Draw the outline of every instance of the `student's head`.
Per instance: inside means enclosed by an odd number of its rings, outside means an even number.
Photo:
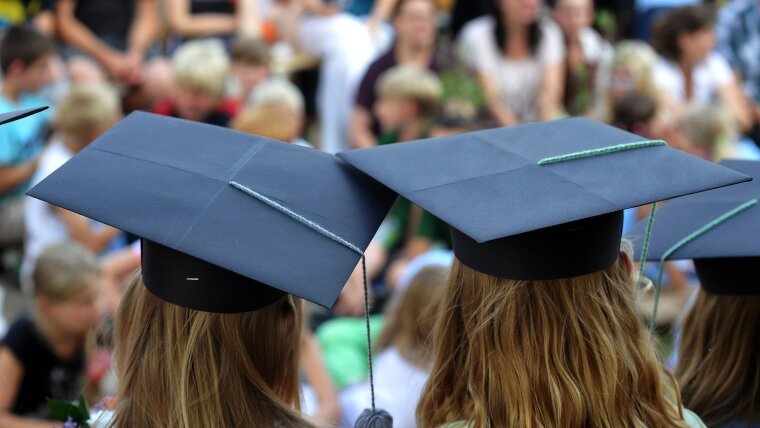
[[[12,80],[23,92],[37,92],[51,79],[51,64],[55,51],[53,43],[43,34],[28,26],[12,26],[6,30],[0,42],[0,67],[5,81]]]
[[[442,92],[441,83],[433,72],[409,66],[398,66],[388,70],[381,75],[377,83],[376,88],[378,99],[374,107],[375,113],[378,118],[382,130],[386,132],[398,130],[412,121],[419,119],[429,119],[433,117]]]
[[[300,401],[298,364],[301,334],[301,302],[287,295],[259,310],[229,314],[205,312],[189,309],[161,300],[147,290],[138,274],[126,291],[117,313],[115,331],[115,361],[119,382],[119,402],[114,421],[116,426],[173,426],[180,427],[203,426],[289,427],[308,426],[297,414]]]
[[[647,43],[635,41],[623,41],[616,46],[612,69],[612,85],[610,93],[613,102],[631,92],[639,92],[656,99],[657,95],[653,79],[653,68],[656,56],[654,51]]]
[[[269,77],[270,71],[271,54],[268,45],[262,41],[254,38],[241,37],[234,40],[231,47],[231,60],[232,58],[231,70],[243,90],[246,94]]]
[[[396,3],[392,12],[392,20],[396,34],[396,42],[407,47],[414,49],[418,49],[429,48],[435,41],[437,31],[436,24],[436,10],[433,0],[399,0]]]
[[[174,101],[179,116],[185,119],[201,121],[215,109],[225,93],[229,68],[229,61],[224,47],[219,41],[206,39],[189,41],[180,46],[175,53],[171,63],[174,77]]]
[[[594,15],[594,5],[592,0],[556,0],[554,7],[554,11],[553,15],[556,21],[560,26],[565,34],[569,36],[577,37],[579,33],[583,28],[588,27],[593,23]]]
[[[233,120],[231,127],[236,130],[286,142],[291,142],[300,136],[303,125],[304,117],[304,99],[298,88],[287,80],[278,78],[272,78],[260,84],[251,95],[248,101],[248,107]]]
[[[118,121],[122,114],[119,98],[113,88],[105,84],[80,84],[70,88],[59,103],[56,110],[55,125],[57,129],[62,135],[67,145],[74,151],[78,151],[94,140]]]
[[[442,266],[428,266],[420,270],[413,278],[407,288],[395,290],[401,295],[394,298],[381,333],[377,343],[378,350],[382,350],[392,346],[396,347],[400,355],[409,362],[423,368],[429,364],[432,353],[431,333],[437,317],[437,312],[448,278],[449,268]]]
[[[659,54],[668,59],[675,61],[684,61],[692,65],[704,61],[715,45],[715,38],[714,29],[715,17],[710,5],[694,5],[677,8],[666,13],[655,25],[652,40],[652,45]]]
[[[731,141],[731,136],[734,131],[730,117],[727,111],[719,106],[707,105],[695,105],[688,108],[680,124],[680,128],[686,141],[696,149],[701,157],[710,160],[719,161],[726,157],[732,157],[733,153]]]
[[[98,316],[96,304],[100,279],[100,270],[94,256],[86,249],[76,243],[61,243],[48,246],[36,260],[32,276],[36,320],[43,331],[49,332],[53,330],[58,334],[73,336],[82,336],[91,331],[96,324]]]
[[[653,124],[657,111],[657,105],[655,101],[648,96],[644,94],[636,92],[632,92],[623,96],[615,101],[613,107],[613,115],[612,124],[619,128],[648,138],[652,138]]]
[[[736,421],[760,421],[760,359],[757,354],[760,349],[760,296],[736,296],[712,294],[700,289],[694,303],[682,323],[678,363],[676,374],[680,384],[684,405],[699,415],[708,426],[721,426]]]
[[[552,280],[512,280],[481,273],[455,259],[433,336],[435,344],[433,369],[417,410],[418,425],[423,426],[439,426],[458,420],[470,421],[476,426],[681,426],[674,380],[667,378],[633,306],[632,262],[629,256],[622,251],[617,261],[603,270],[575,277]]]

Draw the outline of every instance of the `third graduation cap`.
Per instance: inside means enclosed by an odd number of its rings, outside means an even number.
[[[289,293],[326,307],[332,305],[391,204],[394,195],[378,183],[336,157],[311,149],[263,139],[213,126],[143,113],[133,113],[32,189],[29,195],[142,237],[143,277],[146,287],[158,297],[181,306],[204,311],[229,313],[256,310]]]
[[[35,114],[45,110],[49,107],[43,106],[41,107],[18,110],[13,111],[0,114],[0,125],[6,124]]]
[[[471,268],[494,276],[522,280],[548,280],[588,274],[608,267],[618,258],[624,209],[670,198],[745,181],[749,178],[739,173],[667,147],[663,141],[652,141],[582,117],[510,127],[340,153],[340,157],[452,226],[452,242],[457,259]]]
[[[696,271],[702,288],[713,294],[744,295],[755,295],[760,294],[760,213],[760,161],[727,160],[720,164],[752,177],[753,181],[706,192],[673,199],[657,209],[654,221],[647,259],[652,261],[663,260],[693,259]],[[641,258],[641,248],[646,225],[638,224],[627,237],[634,242],[637,259]]]

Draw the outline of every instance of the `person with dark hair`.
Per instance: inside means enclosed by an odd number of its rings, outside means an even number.
[[[44,111],[21,121],[5,124],[0,129],[0,245],[20,244],[23,238],[24,201],[23,194],[28,188],[28,184],[37,167],[39,155],[43,147],[51,116],[49,111]],[[45,105],[45,101],[36,95],[51,76],[51,62],[55,51],[52,42],[36,30],[25,26],[13,26],[6,31],[0,43],[0,67],[3,77],[0,87],[0,113],[16,110],[40,107]]]
[[[550,119],[557,116],[561,110],[564,81],[564,66],[565,50],[561,31],[555,22],[548,17],[541,15],[543,0],[497,0],[494,14],[475,19],[466,25],[459,37],[461,50],[465,55],[465,61],[477,72],[487,100],[489,112],[500,125],[509,126],[525,122]]]
[[[741,91],[739,84],[725,58],[713,49],[715,45],[715,34],[714,30],[715,16],[709,5],[696,5],[674,9],[663,16],[655,26],[652,43],[659,56],[654,68],[655,85],[660,89],[662,106],[674,111],[677,116],[682,116],[688,104],[719,104],[727,109],[742,130],[749,128],[752,122],[750,111]]]
[[[349,133],[351,145],[357,148],[375,146],[380,132],[380,125],[372,107],[377,99],[376,84],[380,76],[386,71],[398,65],[411,65],[436,71],[441,69],[435,56],[436,38],[435,6],[433,0],[398,0],[394,6],[391,17],[396,36],[391,48],[375,60],[366,71],[359,86],[349,122]]]
[[[657,113],[657,105],[655,100],[644,94],[632,92],[615,101],[613,108],[613,113],[612,124],[617,127],[626,131],[649,137],[652,133],[652,123]]]

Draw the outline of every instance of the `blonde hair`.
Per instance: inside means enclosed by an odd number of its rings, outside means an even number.
[[[271,103],[261,106],[248,108],[235,117],[231,124],[231,128],[235,130],[289,143],[298,136],[301,123],[301,117],[292,110],[289,106],[284,103]]]
[[[428,115],[433,113],[442,95],[442,85],[438,77],[431,71],[410,66],[401,65],[392,68],[383,73],[379,78],[376,85],[376,91],[379,98],[402,99],[408,99],[417,102],[423,115]]]
[[[717,426],[739,420],[750,421],[760,421],[760,339],[760,296],[727,296],[710,294],[700,289],[694,304],[683,321],[679,350],[680,359],[675,373],[681,386],[684,404],[700,416],[708,426]]]
[[[57,106],[55,124],[64,137],[79,143],[89,143],[94,134],[103,131],[119,119],[122,113],[119,97],[113,87],[106,84],[90,84],[74,85],[64,96]]]
[[[653,80],[653,70],[656,58],[656,53],[647,43],[638,41],[622,41],[616,46],[612,65],[613,69],[620,67],[627,69],[630,73],[635,85],[634,91],[644,94],[655,100],[659,99],[659,95]]]
[[[427,266],[415,275],[407,289],[397,291],[403,294],[393,301],[387,315],[384,325],[377,342],[377,347],[379,351],[395,346],[402,357],[408,362],[418,367],[423,368],[429,365],[432,354],[431,332],[437,318],[437,311],[445,289],[449,268],[442,266]]]
[[[434,334],[435,356],[433,368],[417,409],[418,426],[433,427],[456,421],[467,421],[478,427],[685,427],[674,378],[663,370],[632,303],[633,283],[623,260],[600,272],[571,278],[542,281],[522,281],[498,278],[475,271],[455,259]]]
[[[274,77],[267,80],[258,85],[252,93],[248,101],[248,105],[252,107],[261,107],[273,104],[281,104],[286,106],[292,110],[295,114],[302,115],[304,111],[304,99],[300,90],[294,85],[286,79]]]
[[[301,333],[301,303],[289,295],[260,310],[233,314],[208,313],[185,308],[160,300],[148,291],[138,274],[126,291],[117,314],[115,330],[115,361],[119,384],[119,399],[112,427],[199,427],[222,426],[267,427],[296,427],[311,426],[300,414],[299,361]]]
[[[64,302],[79,295],[88,288],[94,286],[94,281],[100,274],[100,269],[95,256],[81,245],[71,242],[65,242],[47,246],[36,259],[32,276],[34,298],[43,297],[53,302]]]
[[[696,146],[709,151],[713,161],[719,161],[725,158],[735,157],[734,148],[731,137],[735,129],[730,116],[726,110],[717,106],[707,105],[694,105],[688,108],[682,122],[681,127],[687,140]]]
[[[221,96],[225,93],[230,66],[230,61],[223,45],[219,40],[211,39],[203,39],[184,42],[176,51],[171,62],[175,83],[180,87]]]

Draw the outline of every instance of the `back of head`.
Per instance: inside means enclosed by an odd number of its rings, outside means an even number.
[[[710,153],[712,160],[718,161],[726,157],[732,157],[729,142],[732,134],[735,130],[731,120],[730,114],[721,106],[703,104],[690,106],[687,110],[682,122],[681,127],[687,140],[692,144]]]
[[[272,104],[282,104],[286,106],[296,114],[303,115],[305,102],[302,94],[298,88],[286,79],[277,77],[269,79],[257,86],[251,95],[248,101],[248,105],[252,107],[260,107]]]
[[[171,64],[175,81],[181,88],[208,93],[219,96],[223,95],[226,88],[227,78],[229,70],[229,60],[223,44],[219,40],[209,39],[187,41],[177,49],[172,59]]]
[[[260,106],[249,107],[238,115],[231,123],[231,127],[235,130],[289,143],[298,137],[302,121],[301,116],[296,113],[290,106],[283,102],[277,103],[270,103]]]
[[[77,296],[86,288],[92,286],[94,280],[100,273],[100,269],[94,256],[86,249],[80,245],[72,242],[66,242],[51,245],[45,248],[36,260],[32,275],[33,285],[33,294],[35,298],[43,297],[53,302],[62,302]]]
[[[459,420],[470,421],[476,426],[565,427],[662,427],[685,426],[679,414],[678,395],[662,368],[632,305],[633,285],[623,258],[603,271],[571,278],[542,281],[523,281],[504,279],[480,273],[455,260],[435,332],[435,362],[417,411],[418,426],[433,427]]]
[[[677,61],[682,53],[679,44],[679,36],[684,33],[691,34],[704,29],[710,28],[714,25],[715,17],[713,10],[709,5],[691,5],[677,8],[667,12],[655,23],[652,38],[652,45],[658,54],[670,60]]]
[[[683,321],[679,350],[680,359],[675,373],[681,386],[684,404],[700,416],[708,426],[718,426],[738,421],[760,422],[760,359],[758,355],[760,348],[760,296],[736,296],[711,294],[700,290],[694,304]]]
[[[171,304],[157,298],[146,289],[141,278],[137,276],[123,297],[116,319],[115,338],[116,342],[115,361],[120,384],[119,404],[115,414],[114,426],[125,427],[152,426],[189,428],[210,426],[283,427],[309,426],[297,412],[300,402],[298,365],[301,318],[300,302],[287,296],[264,308],[249,312],[226,314],[196,311]]]
[[[411,100],[416,102],[421,116],[432,116],[435,112],[438,102],[440,99],[443,91],[441,83],[438,77],[432,72],[428,70],[410,66],[401,65],[392,68],[384,72],[379,78],[376,85],[376,91],[379,98],[385,98]]]
[[[46,36],[34,29],[28,26],[17,25],[11,27],[6,30],[0,42],[0,69],[4,75],[7,73],[10,66],[14,61],[19,60],[25,65],[29,65],[41,57],[55,52],[54,45]]]
[[[57,106],[55,123],[58,130],[63,134],[66,139],[71,140],[77,143],[86,144],[116,122],[121,115],[120,101],[114,89],[106,84],[80,84],[72,87],[64,96]]]
[[[402,357],[410,363],[422,368],[429,364],[432,352],[431,333],[433,329],[448,276],[449,268],[442,266],[427,266],[416,274],[407,288],[396,292],[401,294],[396,301],[395,296],[376,346],[381,350],[395,346]]]
[[[647,125],[654,119],[657,112],[657,105],[655,100],[645,94],[636,92],[632,92],[615,101],[613,107],[613,124],[617,127],[633,133],[645,134],[642,127]]]

